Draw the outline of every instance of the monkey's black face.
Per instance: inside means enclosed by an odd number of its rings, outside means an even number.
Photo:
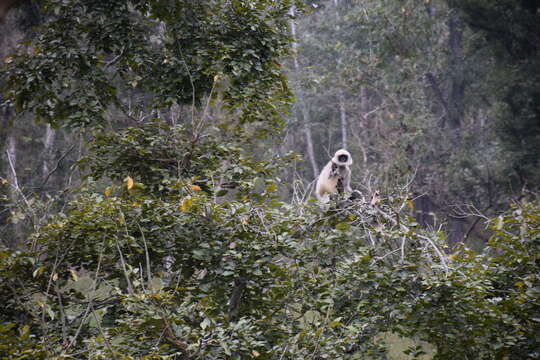
[[[348,155],[343,154],[338,156],[338,161],[342,163],[344,163],[348,161]]]

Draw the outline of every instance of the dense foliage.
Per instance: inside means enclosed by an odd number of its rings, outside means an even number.
[[[137,122],[139,111],[146,115],[149,110],[169,107],[174,104],[186,104],[199,103],[204,95],[210,95],[220,79],[227,81],[228,86],[221,94],[227,107],[238,110],[238,119],[242,122],[275,119],[280,103],[278,99],[287,97],[288,91],[279,68],[278,58],[286,52],[288,41],[286,22],[290,2],[209,0],[203,1],[55,1],[42,2],[47,18],[30,52],[8,58],[7,78],[8,96],[19,111],[32,111],[38,119],[57,125],[67,122],[72,127],[101,124],[107,120],[106,111],[114,107],[122,110],[122,115]]]
[[[398,196],[321,211],[319,205],[284,204],[275,198],[276,184],[271,164],[231,158],[226,169],[220,167],[221,155],[207,153],[206,177],[237,174],[233,193],[226,194],[211,186],[205,192],[188,177],[174,176],[155,166],[153,182],[141,183],[135,175],[114,182],[100,193],[91,182],[69,206],[31,236],[27,250],[1,249],[2,336],[0,352],[4,358],[45,358],[83,354],[85,358],[196,358],[335,358],[384,358],[386,352],[381,334],[389,331],[432,344],[424,350],[419,343],[404,351],[418,355],[427,349],[439,359],[494,358],[526,359],[538,358],[540,325],[538,300],[540,285],[540,204],[521,204],[493,221],[494,234],[485,253],[480,255],[464,248],[448,258],[442,251],[445,242],[440,233],[424,232],[405,212],[411,202]],[[255,181],[242,180],[242,173],[259,172],[262,167],[267,171],[258,187]],[[146,127],[142,143],[154,138],[163,127]],[[122,149],[122,142],[109,139],[108,146]],[[179,129],[169,129],[177,141],[182,139]],[[128,137],[133,129],[126,129],[118,138]],[[139,159],[138,164],[150,166],[151,160]]]
[[[450,252],[445,233],[414,220],[418,203],[407,185],[396,186],[399,172],[414,171],[406,164],[393,163],[401,149],[412,156],[424,146],[418,141],[451,128],[445,147],[466,141],[455,122],[461,118],[432,99],[410,80],[430,73],[435,81],[446,64],[453,69],[447,88],[460,87],[459,63],[436,62],[437,38],[447,31],[429,12],[415,12],[403,5],[428,6],[430,2],[407,1],[399,6],[394,2],[344,2],[331,20],[345,21],[336,28],[333,21],[323,34],[344,35],[339,29],[348,29],[350,38],[334,45],[328,53],[313,36],[301,45],[310,52],[324,54],[329,73],[317,73],[316,63],[311,63],[312,101],[303,103],[318,109],[317,88],[327,101],[338,87],[338,101],[352,97],[356,79],[369,88],[364,94],[367,105],[379,107],[380,122],[366,128],[382,137],[399,127],[407,137],[388,154],[365,151],[364,169],[371,169],[367,159],[392,160],[380,177],[393,177],[382,192],[365,193],[366,199],[355,201],[333,199],[328,205],[305,200],[299,188],[291,201],[280,196],[289,185],[280,178],[298,158],[282,149],[263,152],[253,139],[265,139],[280,128],[291,98],[280,62],[290,49],[289,26],[298,3],[271,0],[127,1],[43,0],[44,21],[33,39],[7,60],[3,75],[6,109],[13,105],[21,123],[28,115],[52,125],[79,129],[81,183],[67,188],[63,196],[47,198],[18,185],[14,160],[7,151],[12,178],[0,180],[19,202],[5,203],[15,230],[25,241],[4,241],[0,248],[0,359],[378,359],[397,358],[470,359],[537,359],[540,355],[540,202],[517,201],[495,219],[485,219],[491,235],[484,251],[476,253],[462,244]],[[428,155],[420,172],[427,179],[436,161]],[[443,114],[438,132],[425,124],[435,113]],[[375,31],[380,16],[389,20],[385,33]],[[435,51],[421,62],[421,49],[429,45]],[[416,32],[405,32],[412,18],[420,24]],[[337,60],[344,56],[354,59],[347,65]],[[56,170],[44,172],[48,179]]]

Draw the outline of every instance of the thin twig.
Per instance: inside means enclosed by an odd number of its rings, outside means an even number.
[[[107,347],[111,353],[111,356],[116,360],[117,358],[115,355],[114,351],[102,328],[99,320],[92,305],[92,302],[90,302],[89,305],[91,307],[92,315],[93,315],[96,322],[96,325],[102,336]]]
[[[406,236],[403,236],[400,249],[401,257],[401,259],[402,263],[404,261],[405,253],[404,249],[405,245]]]
[[[18,193],[20,194],[28,209],[32,214],[34,216],[35,215],[33,210],[26,197],[20,188],[18,182],[17,174],[13,163],[10,156],[9,151],[6,150],[6,153],[10,167],[11,170],[14,178],[14,184],[13,184]]]
[[[209,107],[210,107],[210,103],[216,83],[217,79],[214,79],[214,83],[213,81],[212,87],[208,95],[208,99],[202,115],[200,121],[195,128],[196,132],[195,136],[199,136],[198,135],[202,129],[203,126],[207,116]]]
[[[38,190],[42,190],[45,185],[48,181],[50,177],[53,173],[57,171],[58,168],[61,161],[74,149],[75,145],[74,143],[58,160],[55,166],[47,175],[40,186],[39,185]]]
[[[115,63],[123,54],[125,49],[124,45],[121,49],[120,53],[115,57],[111,60],[109,62],[105,63],[105,66],[109,66]]]
[[[448,274],[449,270],[445,255],[442,253],[438,247],[429,237],[416,233],[415,235],[423,239],[428,242],[430,246],[434,249],[440,259],[443,266],[445,270],[446,274]],[[398,225],[398,223],[393,217],[387,214],[378,207],[375,207],[377,211],[384,217],[390,221],[395,225]],[[401,223],[399,225],[402,230],[409,233],[409,227]]]
[[[64,351],[65,352],[71,348],[74,344],[90,311],[93,306],[92,303],[96,293],[98,278],[100,270],[103,254],[102,252],[101,252],[98,260],[92,293],[92,297],[89,297],[89,301],[84,314],[82,318],[75,334],[70,342],[66,347]]]
[[[62,329],[62,335],[63,343],[66,344],[68,340],[67,339],[67,330],[66,321],[65,310],[63,304],[62,298],[59,291],[58,286],[55,284],[54,288],[58,299],[59,308],[60,310],[60,314]]]
[[[128,293],[132,296],[134,292],[133,289],[127,270],[126,263],[125,263],[123,255],[118,242],[118,239],[116,239],[116,246],[120,256],[120,260],[124,275],[127,283]]]
[[[148,251],[147,244],[143,230],[138,222],[137,221],[137,225],[141,234],[143,241],[145,252],[146,263],[147,269],[147,276],[148,286],[150,286],[152,276],[151,273],[151,269],[149,253]]]
[[[74,335],[69,343],[66,347],[64,351],[65,352],[67,352],[74,344],[79,335],[79,334],[90,311],[91,307],[91,301],[90,301],[87,306],[83,316],[80,322],[79,326],[76,331],[75,335]]]
[[[190,82],[192,89],[192,126],[194,126],[195,118],[195,87],[192,74],[186,61],[185,61],[181,46],[179,46],[179,50],[182,61],[183,62],[187,72]]]

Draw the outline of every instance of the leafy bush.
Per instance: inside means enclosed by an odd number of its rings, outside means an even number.
[[[115,359],[385,359],[388,354],[383,335],[389,332],[427,342],[435,347],[436,359],[533,359],[539,357],[539,283],[540,203],[520,204],[493,221],[493,236],[487,250],[480,255],[464,248],[449,256],[444,251],[445,238],[441,233],[421,228],[406,212],[414,206],[405,194],[390,194],[364,202],[339,202],[326,207],[313,203],[284,203],[277,196],[280,185],[277,171],[290,162],[277,156],[268,161],[249,156],[249,126],[265,128],[279,126],[281,111],[290,98],[276,59],[287,51],[286,21],[292,2],[257,1],[143,2],[99,1],[88,7],[85,1],[46,1],[52,16],[40,31],[34,52],[11,58],[6,74],[10,87],[7,100],[51,123],[78,126],[103,123],[109,106],[123,107],[117,89],[141,87],[152,100],[141,99],[139,108],[146,116],[175,103],[192,103],[193,123],[173,126],[160,119],[107,134],[98,125],[84,164],[92,175],[71,201],[42,226],[38,225],[20,250],[0,248],[0,359],[39,359],[62,358]],[[225,75],[231,86],[221,94],[228,113],[211,126],[205,126],[205,113],[196,119],[195,108],[206,95],[210,103],[217,75]],[[160,20],[167,29],[155,43],[143,34]],[[421,356],[424,350],[419,342],[405,351],[413,357]]]
[[[194,359],[249,358],[384,358],[387,353],[381,333],[391,332],[428,342],[436,347],[436,359],[497,358],[521,359],[538,357],[538,318],[540,219],[540,204],[516,204],[511,211],[493,221],[493,236],[485,253],[477,254],[464,247],[449,257],[443,252],[444,236],[421,229],[406,213],[408,200],[394,195],[369,203],[359,202],[326,209],[314,204],[286,204],[276,199],[277,182],[272,176],[279,162],[246,161],[235,151],[206,152],[206,159],[191,162],[177,175],[165,167],[151,166],[153,153],[141,151],[134,168],[121,158],[130,154],[123,141],[138,133],[130,146],[135,150],[164,129],[161,123],[96,138],[100,145],[87,157],[87,165],[116,180],[101,193],[90,183],[69,206],[31,236],[32,252],[2,251],[2,356],[47,358],[84,352],[88,358],[190,358]],[[206,192],[192,181],[221,177],[235,180],[234,196],[220,196],[211,185]],[[171,129],[170,136],[158,140],[178,158],[182,160],[181,130]],[[267,168],[265,181],[258,186],[249,177]],[[419,344],[406,351],[417,357],[424,351]],[[146,185],[137,177],[147,171]],[[215,142],[201,148],[214,149]]]

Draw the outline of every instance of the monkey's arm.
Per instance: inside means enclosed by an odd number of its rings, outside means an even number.
[[[317,180],[316,189],[315,195],[320,201],[324,195],[324,194],[328,192],[327,185],[330,179],[332,170],[331,162],[328,162],[322,170]]]

